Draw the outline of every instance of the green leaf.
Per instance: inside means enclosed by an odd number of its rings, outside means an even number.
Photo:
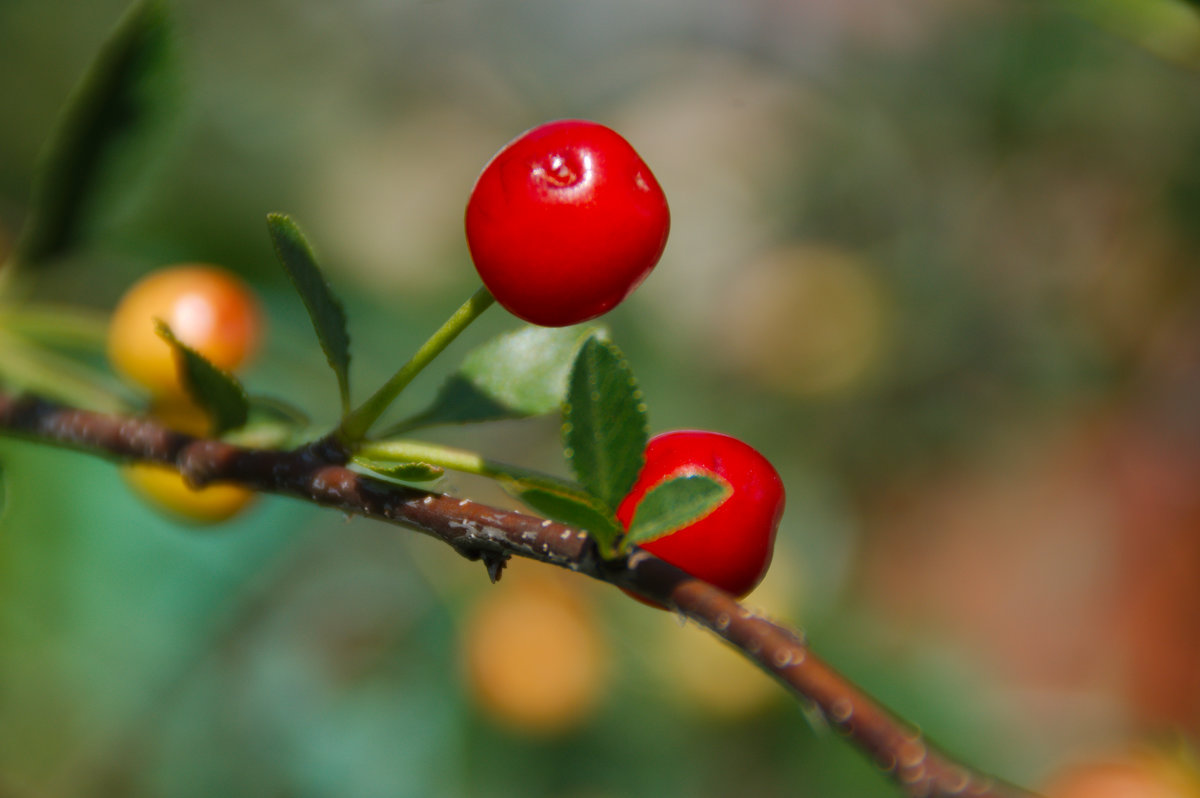
[[[337,377],[343,413],[349,410],[349,388],[348,373],[350,357],[346,317],[342,305],[333,293],[318,266],[312,249],[294,221],[284,214],[273,213],[268,215],[268,227],[277,255],[302,299],[310,317],[327,360]]]
[[[3,464],[0,462],[0,519],[5,514],[8,504],[8,481]]]
[[[457,371],[443,384],[431,407],[401,424],[398,429],[407,430],[436,424],[476,422],[547,414],[559,410],[565,398],[571,367],[581,347],[589,337],[606,335],[601,327],[545,328],[531,325],[499,336],[470,352]]]
[[[224,438],[229,442],[253,448],[279,449],[296,447],[310,439],[309,433],[312,421],[303,411],[273,397],[250,396],[246,424]]]
[[[0,326],[0,381],[87,408],[104,412],[117,413],[127,409],[129,400],[122,386],[109,375],[101,372],[82,360],[38,346],[19,336],[10,334]]]
[[[446,471],[441,467],[422,462],[388,463],[359,458],[354,458],[353,462],[367,471],[390,480],[405,482],[429,482],[441,478]]]
[[[623,545],[642,544],[667,535],[700,520],[721,505],[732,493],[732,488],[727,481],[703,474],[692,474],[663,481],[647,492],[638,506]]]
[[[32,210],[14,254],[17,262],[37,263],[62,254],[85,240],[100,227],[92,217],[112,207],[112,199],[101,202],[101,188],[112,187],[128,193],[132,171],[148,162],[147,153],[155,135],[162,133],[179,97],[174,43],[164,3],[159,0],[145,0],[134,5],[122,18],[72,94],[40,158],[33,188]]]
[[[305,411],[286,401],[273,396],[256,395],[249,397],[249,409],[250,417],[255,419],[283,425],[296,429],[302,429],[312,425],[312,420]]]
[[[612,512],[591,497],[540,487],[519,487],[517,493],[519,499],[541,515],[567,525],[589,532],[597,544],[603,556],[610,557],[615,553],[617,543],[624,531]]]
[[[157,333],[172,346],[182,381],[192,399],[209,414],[215,426],[214,434],[219,435],[227,431],[241,428],[247,421],[249,404],[246,394],[240,383],[231,375],[216,367],[195,350],[179,341],[167,325],[161,321],[156,321]]]
[[[617,506],[634,483],[643,464],[643,454],[647,439],[647,422],[642,396],[631,370],[618,349],[611,343],[591,336],[580,350],[573,366],[564,414],[563,438],[566,454],[578,482],[611,509]]]

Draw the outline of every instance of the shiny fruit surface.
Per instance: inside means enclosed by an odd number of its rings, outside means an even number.
[[[169,345],[156,333],[155,320],[160,319],[168,325],[179,340],[197,351],[219,368],[230,372],[244,363],[256,349],[261,334],[261,317],[257,302],[248,286],[233,274],[218,267],[202,264],[186,264],[158,269],[133,285],[120,300],[110,320],[107,343],[108,359],[119,373],[157,397],[184,396],[184,391],[177,373],[174,355]]]
[[[616,132],[600,124],[579,120],[562,120],[541,125],[518,137],[493,157],[478,178],[467,205],[465,223],[468,246],[479,275],[497,301],[516,316],[541,326],[565,326],[594,318],[611,310],[642,282],[660,258],[669,232],[670,216],[665,196],[655,177],[631,145]]]
[[[680,530],[642,544],[642,548],[685,571],[738,597],[746,595],[761,581],[771,561],[776,533],[786,503],[783,482],[770,462],[754,448],[732,436],[706,431],[683,430],[659,434],[650,440],[645,451],[645,464],[636,482],[618,508],[616,517],[628,528],[645,493],[667,479],[694,474],[706,475],[728,484],[733,493],[707,515]]]

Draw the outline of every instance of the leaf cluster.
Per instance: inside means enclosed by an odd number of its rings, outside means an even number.
[[[617,556],[632,546],[675,531],[712,510],[728,496],[729,486],[699,474],[669,480],[649,491],[626,531],[616,513],[640,474],[648,433],[646,406],[628,362],[601,326],[587,325],[559,329],[528,326],[504,334],[473,349],[443,385],[430,405],[371,438],[366,432],[414,376],[493,300],[488,293],[466,306],[382,388],[358,409],[351,406],[350,339],[345,309],[333,291],[300,227],[289,216],[275,212],[267,216],[268,232],[278,258],[307,311],[320,346],[336,380],[343,418],[336,434],[356,466],[384,480],[425,484],[436,480],[451,468],[495,478],[528,506],[549,517],[590,531],[603,555]],[[161,0],[141,0],[122,19],[74,93],[41,160],[31,213],[15,254],[16,264],[46,264],[89,241],[89,219],[103,187],[124,164],[127,155],[161,128],[176,72],[168,14]],[[406,439],[410,432],[435,425],[478,423],[561,413],[563,451],[573,479],[568,480]],[[282,403],[249,397],[237,378],[213,365],[160,321],[157,332],[173,348],[184,388],[213,421],[214,434],[248,436],[247,423],[266,414],[280,432],[264,439],[277,445],[294,439],[306,422],[303,412]]]

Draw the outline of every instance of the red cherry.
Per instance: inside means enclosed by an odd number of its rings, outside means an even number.
[[[713,511],[691,525],[642,545],[647,551],[693,575],[742,598],[761,581],[770,563],[776,532],[786,502],[782,480],[768,460],[748,444],[727,435],[712,432],[684,430],[664,433],[651,438],[645,450],[645,464],[633,488],[617,508],[617,517],[627,529],[640,502],[648,491],[669,478],[694,474],[712,475],[728,483],[733,493]]]
[[[626,140],[606,126],[587,121],[564,120],[543,124],[518,137],[493,157],[477,180],[466,209],[466,237],[471,256],[486,287],[501,305],[523,320],[543,326],[566,326],[600,316],[615,307],[645,278],[662,255],[669,229],[669,211],[665,196],[650,170]]]

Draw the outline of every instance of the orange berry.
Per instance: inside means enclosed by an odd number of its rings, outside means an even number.
[[[179,340],[197,351],[221,369],[231,371],[246,361],[257,347],[261,329],[260,311],[251,290],[236,276],[218,267],[201,264],[185,264],[156,270],[132,286],[118,303],[110,322],[107,348],[110,361],[117,371],[155,396],[184,396],[171,347],[155,332],[155,320],[160,319],[168,325]]]
[[[505,574],[505,579],[495,588],[483,594],[467,621],[463,634],[467,682],[480,708],[499,722],[522,731],[543,734],[560,733],[577,726],[590,717],[604,692],[608,670],[609,651],[595,616],[581,594],[565,579],[519,571]]]
[[[1048,798],[1200,798],[1200,778],[1193,769],[1182,761],[1160,753],[1140,752],[1109,760],[1084,763],[1065,770],[1054,778],[1043,792]]]

